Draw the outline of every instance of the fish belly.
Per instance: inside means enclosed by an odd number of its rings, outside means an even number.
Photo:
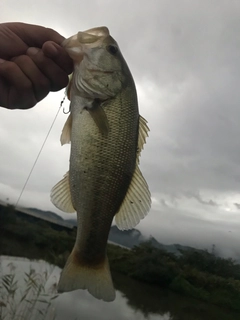
[[[104,109],[108,119],[110,129],[107,137],[102,136],[87,110],[83,110],[83,112],[73,116],[72,140],[70,164],[70,186],[73,204],[77,211],[78,221],[78,233],[76,243],[76,247],[80,261],[85,264],[92,265],[101,264],[105,256],[106,245],[109,232],[114,215],[116,214],[125,196],[135,168],[136,162],[136,157],[138,121],[137,115],[134,124],[134,114],[123,117],[120,109],[118,113],[112,105],[106,105]]]

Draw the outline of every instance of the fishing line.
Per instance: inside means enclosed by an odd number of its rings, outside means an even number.
[[[66,94],[60,104],[60,106],[57,112],[49,129],[45,138],[38,154],[33,164],[29,174],[24,184],[19,196],[15,205],[16,208],[20,200],[28,182],[34,169],[37,162],[43,149],[51,131],[59,113],[62,106],[65,100]]]

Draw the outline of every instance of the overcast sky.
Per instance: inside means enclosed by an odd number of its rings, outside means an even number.
[[[81,1],[40,0],[31,1],[0,0],[0,22],[19,21],[51,27],[67,37],[86,29],[98,26],[106,25],[118,43],[134,77],[137,86],[140,112],[148,121],[150,129],[150,135],[141,157],[141,168],[151,190],[153,203],[151,213],[138,225],[141,231],[153,235],[163,242],[202,243],[207,246],[214,243],[227,247],[237,246],[240,240],[240,48],[240,1],[229,0],[201,1],[166,0],[130,1],[123,0]],[[18,197],[63,98],[64,91],[51,94],[30,111],[11,111],[0,108],[0,196],[2,200],[9,198],[9,203],[15,203]],[[51,203],[49,196],[51,188],[68,170],[70,146],[61,147],[59,139],[62,128],[67,116],[61,111],[18,205],[51,210],[60,213]],[[63,217],[73,217],[63,213]]]

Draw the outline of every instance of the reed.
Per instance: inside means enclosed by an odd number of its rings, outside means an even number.
[[[42,272],[36,272],[31,266],[29,272],[25,272],[23,277],[19,279],[19,276],[16,272],[16,268],[14,263],[8,263],[8,272],[4,274],[0,272],[0,320],[40,320],[52,320],[56,318],[55,310],[52,301],[58,297],[58,295],[54,293],[56,292],[57,281],[52,284],[48,289],[45,288],[50,276],[49,272],[46,270]]]

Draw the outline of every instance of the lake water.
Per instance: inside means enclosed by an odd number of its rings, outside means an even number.
[[[240,314],[236,313],[189,298],[149,285],[138,282],[118,274],[113,273],[113,278],[116,290],[116,301],[108,303],[95,299],[87,292],[82,290],[56,295],[56,285],[58,281],[61,269],[44,261],[31,261],[24,258],[20,258],[0,256],[0,280],[4,275],[11,274],[14,276],[15,286],[7,293],[6,288],[2,287],[0,293],[0,320],[17,320],[21,319],[28,320],[86,320],[98,319],[101,320],[143,320],[141,319],[153,320],[240,320]],[[32,280],[33,285],[30,290],[30,284]],[[26,274],[31,274],[30,280]],[[26,296],[24,296],[27,289],[29,290]],[[5,305],[1,306],[2,301]]]

